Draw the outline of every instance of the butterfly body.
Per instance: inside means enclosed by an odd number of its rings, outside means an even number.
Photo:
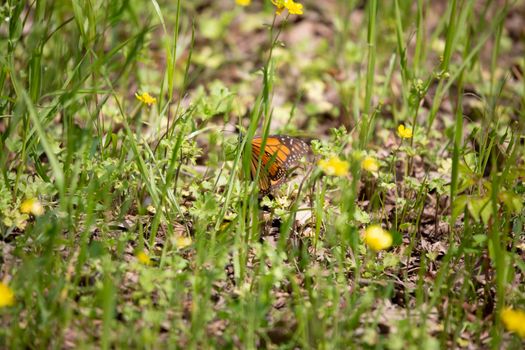
[[[262,137],[254,137],[252,140],[252,152],[250,169],[252,179],[256,178],[259,161],[261,158],[261,168],[259,174],[259,185],[261,194],[267,194],[280,185],[285,181],[288,170],[297,164],[300,159],[309,152],[309,146],[301,139],[283,135],[271,135],[267,137],[263,150],[261,150],[263,142]]]

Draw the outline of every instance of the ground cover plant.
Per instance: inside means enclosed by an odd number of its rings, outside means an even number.
[[[525,192],[525,2],[520,0],[380,1],[203,0],[31,1],[7,0],[0,7],[0,348],[102,348],[439,349],[521,349],[525,335],[525,237],[523,233]],[[285,153],[279,143],[291,146]]]

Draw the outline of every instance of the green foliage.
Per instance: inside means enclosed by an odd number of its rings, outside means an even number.
[[[0,6],[0,279],[16,295],[13,305],[0,306],[0,340],[7,348],[322,348],[408,349],[469,348],[522,348],[523,342],[500,316],[503,309],[521,307],[525,301],[523,252],[525,246],[524,71],[521,3],[461,1],[438,2],[366,1],[304,2],[304,16],[290,14],[290,5],[279,17],[271,0],[240,7],[233,1],[10,1]],[[309,141],[311,152],[270,195],[260,196],[257,180],[267,169],[251,175],[251,139],[285,133]],[[396,130],[402,122],[413,135],[400,137]],[[149,93],[149,99],[137,99],[135,93]],[[363,166],[366,157],[378,168]],[[371,226],[380,237],[369,236]]]

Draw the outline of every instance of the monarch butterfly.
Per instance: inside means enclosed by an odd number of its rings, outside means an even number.
[[[283,135],[271,135],[267,137],[263,153],[261,147],[264,140],[260,137],[254,137],[252,140],[252,149],[250,169],[252,180],[255,179],[259,162],[259,157],[262,157],[261,164],[261,168],[258,181],[261,195],[267,194],[282,184],[285,180],[288,170],[296,164],[309,150],[309,146],[301,139]]]

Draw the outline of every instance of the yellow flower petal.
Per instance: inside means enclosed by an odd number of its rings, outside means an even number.
[[[402,124],[400,125],[399,125],[397,130],[398,134],[401,138],[412,138],[413,135],[412,130],[411,128],[407,128]]]
[[[14,292],[12,290],[9,286],[2,282],[0,282],[0,308],[14,305],[15,300],[14,296]]]
[[[136,253],[136,257],[139,262],[145,265],[151,265],[152,263],[150,257],[143,251],[138,251],[140,252]]]
[[[505,308],[500,315],[502,321],[506,329],[512,332],[517,333],[520,337],[525,338],[525,312],[520,310],[514,310],[511,308]]]
[[[287,0],[271,0],[272,4],[276,7],[276,14],[279,15],[280,15],[285,8],[285,1]]]
[[[29,198],[22,202],[20,206],[20,212],[24,214],[31,214],[35,216],[39,216],[43,215],[45,210],[44,210],[43,206],[37,199],[33,198]]]
[[[149,93],[145,92],[144,93],[140,93],[142,94],[135,93],[135,97],[144,104],[148,106],[150,106],[157,102],[156,98],[152,97]]]
[[[383,250],[388,248],[393,244],[393,239],[390,233],[382,228],[381,226],[377,225],[372,225],[367,227],[364,233],[363,238],[366,245],[375,251]]]
[[[237,5],[243,6],[247,6],[250,5],[251,1],[252,0],[235,0]]]
[[[349,164],[347,161],[341,160],[338,156],[334,156],[326,160],[320,160],[317,165],[328,175],[341,176],[345,176],[348,174]]]
[[[288,10],[290,14],[301,15],[303,14],[303,5],[292,0],[271,0],[272,4],[276,7],[276,15],[280,15],[284,9]]]
[[[363,169],[369,172],[375,173],[376,172],[379,170],[379,164],[377,160],[374,157],[368,156],[362,160],[361,165]]]
[[[288,1],[288,5],[286,6],[290,14],[301,15],[303,14],[303,5],[299,3],[295,3],[294,1]]]
[[[175,245],[178,249],[182,249],[187,247],[192,244],[192,240],[191,237],[183,236],[177,236],[175,240]]]

